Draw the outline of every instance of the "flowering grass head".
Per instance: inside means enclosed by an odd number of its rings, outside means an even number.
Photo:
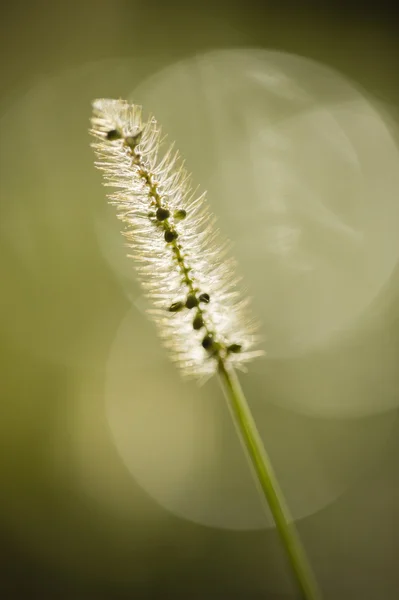
[[[240,280],[235,274],[235,261],[229,255],[230,244],[221,238],[207,204],[205,193],[200,194],[192,186],[192,180],[173,145],[163,152],[163,140],[160,128],[153,116],[143,121],[140,107],[121,100],[100,99],[94,102],[91,133],[97,139],[93,144],[98,160],[95,165],[104,172],[105,184],[118,189],[108,196],[110,203],[116,206],[118,218],[125,223],[124,235],[132,251],[130,255],[135,261],[140,281],[154,306],[150,311],[165,345],[185,374],[199,377],[214,373],[221,364],[243,367],[244,363],[262,353],[253,349],[257,341],[257,325],[248,313],[249,298],[241,295],[238,285]]]
[[[241,296],[233,259],[228,256],[229,244],[221,239],[207,205],[205,196],[192,189],[191,179],[173,146],[161,154],[161,131],[153,117],[143,122],[140,107],[121,100],[102,99],[94,101],[91,133],[97,139],[93,145],[98,157],[97,167],[104,171],[106,184],[118,188],[109,198],[125,226],[124,232],[142,284],[154,306],[150,311],[173,358],[187,375],[203,377],[217,372],[243,444],[251,463],[262,495],[272,512],[302,597],[307,600],[320,600],[318,588],[288,510],[250,410],[232,366],[242,367],[246,361],[263,352],[254,350],[257,326],[248,314],[249,297]]]

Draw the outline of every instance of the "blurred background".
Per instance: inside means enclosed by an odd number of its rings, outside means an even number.
[[[107,204],[88,135],[92,99],[118,96],[143,105],[145,114],[153,113],[180,149],[195,180],[205,189],[221,230],[230,237],[263,331],[265,357],[254,362],[240,378],[326,600],[392,600],[398,597],[399,459],[399,308],[399,151],[399,41],[394,12],[384,1],[375,6],[333,0],[188,3],[109,0],[58,2],[17,0],[1,7],[0,184],[0,365],[0,591],[3,598],[109,600],[173,598],[271,600],[297,598],[271,518],[262,508],[217,381],[211,380],[202,386],[182,381],[159,342],[126,251],[114,211]]]

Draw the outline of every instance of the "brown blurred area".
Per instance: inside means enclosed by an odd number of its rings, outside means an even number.
[[[399,117],[399,40],[394,8],[384,4],[328,1],[201,2],[110,0],[58,2],[17,0],[0,6],[1,91],[0,96],[0,366],[0,596],[5,599],[28,598],[74,600],[181,599],[296,599],[275,530],[219,527],[174,514],[144,488],[145,472],[172,443],[161,425],[172,409],[182,429],[192,427],[194,476],[201,479],[203,467],[219,460],[212,451],[234,449],[232,459],[214,467],[215,490],[222,471],[241,473],[240,447],[234,447],[234,431],[213,429],[209,414],[222,422],[224,413],[213,409],[178,415],[180,380],[165,359],[152,328],[138,310],[131,315],[131,299],[141,299],[134,276],[124,288],[103,251],[95,223],[112,221],[93,162],[87,132],[93,95],[127,95],[147,78],[172,63],[209,50],[248,47],[278,50],[313,59],[340,71],[385,106],[396,125]],[[399,468],[398,380],[375,376],[371,385],[374,407],[385,400],[385,410],[350,417],[298,413],[277,402],[263,409],[258,400],[295,392],[307,373],[328,371],[317,352],[299,364],[275,360],[243,377],[243,386],[254,403],[255,418],[261,415],[266,448],[270,439],[279,472],[290,471],[286,484],[299,508],[298,527],[327,600],[393,600],[399,596]],[[133,377],[137,405],[124,398],[111,409],[119,424],[134,423],[136,407],[140,419],[130,451],[136,453],[142,473],[132,473],[116,443],[105,406],[110,387],[109,370],[124,361],[124,371]],[[385,332],[375,337],[383,355],[387,350],[393,375],[399,352],[398,269],[385,286],[375,322]],[[338,347],[342,372],[356,354],[363,362],[358,377],[374,370],[374,354],[362,351],[362,335],[346,350]],[[205,408],[222,401],[215,381],[201,389],[182,383],[186,402],[206,395]],[[126,335],[132,349],[130,353],[113,352],[116,333],[127,314],[132,316]],[[220,483],[226,495],[240,496],[240,475]],[[195,498],[189,471],[180,495]],[[168,473],[156,473],[168,494]],[[307,507],[306,487],[311,487],[315,504]],[[320,456],[326,470],[314,468],[314,458]],[[242,495],[249,512],[257,501]],[[315,380],[301,388],[307,391],[323,384]],[[189,438],[179,431],[176,435],[183,448]],[[300,458],[295,457],[295,444],[301,445]],[[117,249],[116,260],[123,260],[123,250]],[[329,369],[330,383],[337,373]]]

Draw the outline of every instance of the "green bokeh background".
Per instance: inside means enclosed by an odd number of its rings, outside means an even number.
[[[374,10],[353,2],[258,2],[170,3],[113,0],[58,2],[20,0],[0,8],[0,53],[2,57],[0,211],[0,357],[1,363],[0,410],[0,591],[3,598],[118,599],[187,598],[294,599],[295,595],[274,529],[254,531],[219,529],[180,518],[150,497],[120,458],[104,411],[109,357],[116,331],[132,305],[104,254],[95,224],[109,218],[88,142],[87,129],[92,95],[102,93],[101,72],[104,68],[104,96],[128,93],[149,76],[172,63],[210,49],[252,46],[282,50],[312,58],[339,70],[388,106],[393,122],[399,115],[399,44],[394,16],[381,2]],[[264,367],[267,378],[251,372],[242,379],[256,416],[262,415],[266,448],[270,439],[279,475],[292,470],[286,485],[294,491],[310,484],[325,490],[323,472],[295,473],[295,440],[323,454],[325,477],[332,478],[340,493],[297,524],[327,599],[394,600],[399,592],[399,577],[397,568],[399,516],[398,423],[396,410],[346,420],[298,413],[273,403],[262,408],[265,398],[284,394],[297,367],[271,361]],[[154,385],[145,383],[161,373],[172,390],[179,386],[178,375],[165,364],[153,330],[138,311],[131,321],[133,350],[137,348],[136,393],[150,400]],[[399,341],[396,273],[379,303],[377,328],[384,329],[382,352],[388,347],[390,359],[395,366]],[[373,357],[361,351],[365,331],[340,352],[356,370],[355,355],[373,372]],[[222,401],[215,381],[200,390],[184,383],[187,400],[204,392],[208,404]],[[240,474],[234,480],[239,489],[242,468],[232,429],[225,434],[233,458],[223,466]],[[397,381],[377,380],[373,394],[399,396]],[[136,66],[124,88],[120,90],[120,71],[129,60]],[[375,436],[384,431],[373,457]],[[154,439],[154,451],[161,452],[166,448]],[[325,365],[317,354],[306,360]],[[203,167],[200,161],[192,166],[200,176]],[[97,78],[91,89],[89,75],[95,70]],[[131,294],[140,294],[133,280]],[[62,128],[55,127],[57,112]]]

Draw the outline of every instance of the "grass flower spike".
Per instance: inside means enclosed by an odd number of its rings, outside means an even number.
[[[216,371],[220,361],[239,367],[261,352],[254,351],[256,325],[248,314],[248,298],[241,299],[237,287],[234,259],[228,257],[229,244],[221,240],[213,218],[208,209],[205,194],[198,195],[191,185],[191,178],[173,145],[161,157],[162,135],[154,117],[142,123],[141,108],[121,100],[100,99],[93,103],[92,134],[98,139],[93,145],[99,160],[96,165],[105,172],[106,185],[118,187],[118,191],[108,197],[116,207],[119,217],[126,225],[125,235],[132,250],[142,284],[155,307],[151,312],[166,346],[171,350],[172,356],[186,374],[197,376],[209,375]]]
[[[136,263],[141,282],[154,306],[151,310],[165,344],[171,351],[172,356],[187,375],[202,377],[217,373],[242,443],[249,459],[263,498],[267,501],[291,566],[293,575],[304,600],[316,600],[320,598],[314,578],[256,426],[234,369],[263,352],[255,349],[257,325],[248,313],[249,298],[241,297],[233,259],[228,257],[229,243],[221,240],[207,205],[205,196],[192,189],[191,179],[173,146],[161,154],[162,135],[154,117],[142,122],[141,108],[121,100],[102,99],[94,101],[91,133],[97,140],[92,144],[98,157],[97,167],[105,172],[106,185],[118,188],[109,198],[126,227],[124,233]]]

